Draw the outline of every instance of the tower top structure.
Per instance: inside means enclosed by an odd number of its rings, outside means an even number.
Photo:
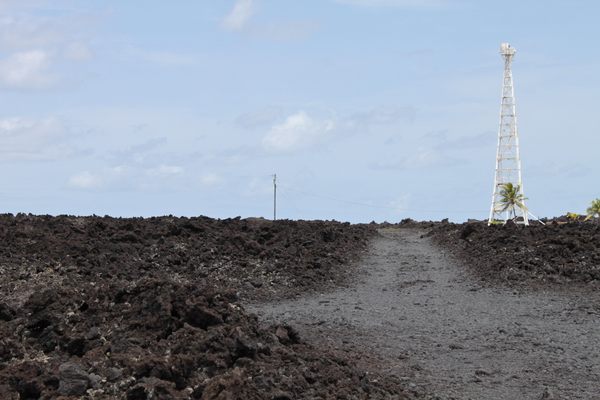
[[[513,47],[508,43],[502,43],[500,49],[500,53],[503,57],[508,58],[510,57],[512,59],[516,53],[516,49]]]

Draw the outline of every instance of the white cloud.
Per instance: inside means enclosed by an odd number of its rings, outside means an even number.
[[[83,171],[72,176],[68,179],[67,186],[76,189],[92,190],[108,188],[120,188],[129,186],[129,180],[134,175],[134,171],[128,166],[122,165],[118,166],[107,168],[97,172]]]
[[[200,176],[200,183],[204,186],[214,186],[218,184],[222,181],[221,177],[216,174],[212,173],[205,173]]]
[[[46,11],[44,2],[32,0],[18,2],[12,1],[0,0],[0,9],[5,8],[0,16],[0,51],[3,57],[0,61],[0,86],[5,88],[22,89],[44,89],[60,80],[62,68],[70,63],[88,61],[92,58],[93,54],[89,46],[89,35],[86,26],[80,21],[86,17],[66,13],[62,10],[55,13],[38,12],[42,10]]]
[[[225,29],[233,31],[239,31],[243,29],[247,24],[250,19],[254,13],[254,0],[237,0],[233,8],[227,16],[226,15],[222,22],[222,25]]]
[[[243,31],[245,33],[257,38],[281,42],[282,41],[292,41],[305,39],[319,29],[321,25],[317,21],[311,20],[282,20],[258,23],[250,25],[249,22],[255,14],[256,8],[256,0],[237,0],[231,10],[221,21],[221,27],[226,30],[237,32]]]
[[[304,111],[300,111],[288,116],[284,122],[272,126],[262,140],[263,149],[273,152],[286,152],[309,147],[328,138],[342,134],[346,136],[360,134],[365,135],[375,132],[385,131],[396,127],[400,124],[405,124],[414,122],[416,110],[412,107],[382,106],[348,114],[335,116],[329,118],[315,117],[315,113],[322,115],[324,110],[315,110],[310,114]],[[267,122],[266,118],[260,122]],[[260,128],[259,124],[254,128]]]
[[[95,171],[86,170],[72,175],[67,181],[67,186],[74,189],[91,190],[123,191],[140,190],[144,191],[149,190],[151,191],[167,187],[175,188],[188,186],[180,179],[185,178],[185,168],[174,165],[161,164],[156,166],[148,167],[137,165],[127,165],[125,164],[102,168]]]
[[[343,4],[359,6],[370,7],[403,7],[407,8],[424,7],[435,7],[445,5],[447,2],[447,0],[334,0],[335,2]]]
[[[69,178],[68,182],[68,186],[72,188],[83,189],[99,189],[102,185],[102,181],[100,177],[91,173],[88,171],[83,171],[83,172],[76,174]]]
[[[26,119],[15,117],[7,118],[0,120],[0,137],[12,136],[16,134],[23,129],[27,129],[31,128],[34,124],[34,122]]]
[[[75,155],[79,151],[67,142],[71,131],[65,126],[64,122],[54,117],[49,117],[40,119],[17,117],[0,119],[0,137],[2,144],[0,147],[0,159],[5,160],[54,160],[61,159]]]
[[[39,119],[18,117],[10,117],[8,118],[0,119],[0,136],[4,141],[2,148],[9,144],[9,138],[23,140],[25,144],[32,146],[38,143],[44,143],[52,141],[60,141],[65,135],[66,128],[58,118],[52,117],[48,117]]]
[[[30,51],[18,52],[0,60],[0,85],[10,88],[27,89],[47,87],[53,83],[55,79],[49,72],[48,69],[50,58],[46,52],[41,50],[32,50]]]
[[[335,124],[333,120],[318,120],[313,118],[303,111],[301,111],[289,116],[282,124],[279,124],[272,127],[263,139],[262,143],[264,148],[269,151],[276,152],[282,152],[291,151],[309,146],[328,135],[334,128]]]
[[[179,166],[171,165],[164,165],[164,164],[154,168],[150,168],[147,172],[148,175],[152,177],[166,178],[169,177],[182,174],[184,173],[184,168]]]

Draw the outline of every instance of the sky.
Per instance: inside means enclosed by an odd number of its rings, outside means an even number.
[[[157,0],[0,0],[0,212],[16,213],[133,216],[167,215],[271,218],[273,213],[273,174],[277,174],[277,217],[293,219],[332,219],[355,222],[385,221],[487,218],[492,196],[503,66],[498,47],[506,41],[518,50],[513,66],[521,147],[524,189],[530,211],[541,217],[584,211],[592,199],[599,197],[600,99],[599,3],[595,1],[366,0],[182,0],[165,2]]]

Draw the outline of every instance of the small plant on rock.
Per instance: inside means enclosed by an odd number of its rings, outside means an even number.
[[[569,212],[567,212],[566,215],[567,219],[571,222],[577,222],[581,219],[581,215],[577,213]]]

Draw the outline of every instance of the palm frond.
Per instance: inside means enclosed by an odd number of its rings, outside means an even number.
[[[507,183],[502,185],[499,193],[500,199],[500,206],[501,204],[500,212],[510,211],[516,216],[516,208],[519,208],[524,212],[528,211],[524,203],[527,199],[521,192],[520,185],[515,185],[511,183]]]
[[[596,217],[597,214],[600,219],[600,199],[595,199],[587,209],[587,213],[588,219]]]

